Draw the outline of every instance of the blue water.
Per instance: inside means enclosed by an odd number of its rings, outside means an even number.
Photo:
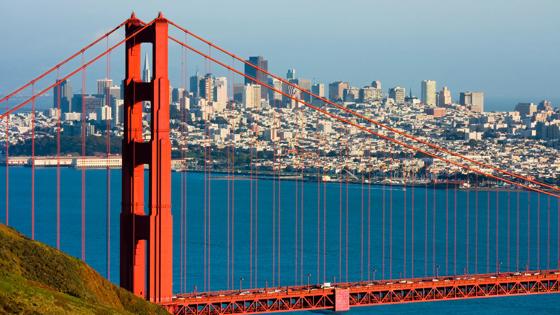
[[[228,273],[227,258],[227,192],[228,182],[217,176],[211,181],[210,266],[211,274],[209,288],[204,286],[204,215],[204,174],[191,172],[187,175],[187,274],[181,279],[180,236],[181,173],[173,173],[172,193],[174,224],[174,291],[179,292],[210,289],[214,290],[230,288],[298,284],[317,283],[332,281],[354,281],[371,278],[397,278],[403,276],[432,276],[437,271],[438,275],[471,272],[494,272],[498,265],[501,271],[523,269],[556,268],[558,260],[558,200],[528,192],[462,191],[418,187],[412,188],[348,185],[348,222],[346,222],[346,184],[330,183],[318,187],[316,182],[303,182],[303,256],[301,260],[301,214],[302,182],[282,181],[280,185],[280,239],[281,251],[279,268],[275,259],[273,272],[273,230],[275,241],[279,231],[273,228],[272,195],[273,187],[278,188],[278,182],[258,180],[258,202],[253,202],[253,212],[258,206],[258,223],[253,215],[253,248],[258,247],[258,256],[253,256],[253,274],[249,268],[250,216],[250,180],[235,180],[235,203],[234,268],[233,275]],[[537,296],[426,303],[377,307],[352,310],[351,314],[405,314],[409,313],[454,314],[560,314],[560,295]],[[86,178],[86,262],[106,277],[106,170],[87,170]],[[81,258],[81,170],[61,169],[62,184],[61,207],[61,250]],[[55,247],[56,241],[56,169],[36,169],[36,239]],[[31,168],[11,167],[10,172],[9,224],[21,232],[30,235],[30,196]],[[120,170],[111,170],[111,261],[110,280],[118,284],[120,190],[121,186]],[[5,184],[3,179],[0,185],[0,220],[5,223]],[[391,195],[392,199],[392,261],[389,260],[389,216]],[[326,208],[326,267],[323,263],[323,212]],[[370,256],[368,264],[368,208],[370,215]],[[519,253],[517,249],[517,210],[519,204]],[[436,198],[435,239],[433,235],[434,194]],[[319,265],[317,243],[318,199],[319,203]],[[446,243],[446,199],[448,206],[448,238]],[[348,227],[348,255],[346,255],[346,223]],[[406,270],[403,263],[405,244],[407,261]],[[426,217],[429,243],[425,243]],[[410,264],[414,244],[414,270]],[[414,212],[414,243],[411,239]],[[0,178],[5,178],[5,169],[1,168]],[[339,224],[342,205],[342,231]],[[478,214],[478,233],[474,231]],[[478,255],[475,249],[476,242],[478,234]],[[297,228],[297,261],[295,242]],[[474,208],[478,197],[478,213]],[[496,219],[498,215],[498,231],[496,235]],[[385,259],[383,264],[383,246],[385,246]],[[457,213],[455,238],[455,208]],[[278,211],[273,220],[278,223]],[[385,230],[382,222],[385,211]],[[255,230],[258,225],[258,244]],[[406,216],[403,208],[406,198]],[[362,193],[364,202],[362,219]],[[298,204],[296,226],[296,200]],[[406,243],[404,235],[406,217]],[[467,198],[469,207],[467,221]],[[467,238],[469,244],[467,261]],[[362,222],[364,240],[362,244]]]

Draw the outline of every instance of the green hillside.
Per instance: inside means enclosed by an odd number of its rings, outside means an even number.
[[[168,314],[165,310],[153,304],[149,303],[114,285],[105,279],[90,267],[80,261],[42,243],[31,240],[5,225],[0,224],[0,314]]]

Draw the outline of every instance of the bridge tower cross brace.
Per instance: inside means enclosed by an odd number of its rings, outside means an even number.
[[[154,22],[126,42],[126,70],[124,101],[124,132],[122,148],[123,155],[122,168],[122,207],[120,219],[120,286],[150,301],[158,303],[170,301],[172,297],[172,229],[171,200],[171,148],[169,134],[169,90],[168,67],[168,22],[160,13]],[[152,78],[147,78],[146,82],[142,81],[141,43],[152,43]],[[147,101],[151,103],[150,115],[151,119],[150,126],[151,138],[147,140],[143,138],[142,114]],[[133,14],[126,24],[126,34],[127,38],[141,29],[145,25]],[[146,210],[144,203],[144,165],[149,166],[148,193],[148,205]]]

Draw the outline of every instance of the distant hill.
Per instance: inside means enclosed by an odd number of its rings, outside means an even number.
[[[165,310],[156,305],[149,303],[114,285],[105,279],[90,267],[79,260],[65,254],[60,251],[39,242],[31,240],[5,225],[0,224],[0,314],[168,314]]]

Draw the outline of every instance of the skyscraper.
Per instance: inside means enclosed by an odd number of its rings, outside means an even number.
[[[227,104],[228,100],[228,90],[227,77],[216,77],[214,81],[214,100],[219,103],[226,104]]]
[[[259,109],[261,104],[261,86],[256,84],[247,84],[244,86],[243,93],[243,103],[246,108],[250,108]]]
[[[373,87],[377,89],[382,89],[381,82],[380,80],[376,80],[372,82],[371,85]]]
[[[438,95],[438,101],[437,105],[441,107],[452,104],[452,97],[450,89],[446,86],[444,86]]]
[[[325,97],[325,84],[321,83],[317,83],[317,84],[312,85],[311,90],[312,93],[320,97]]]
[[[204,98],[208,101],[214,101],[214,87],[212,74],[208,73],[200,80],[199,89],[199,97]]]
[[[435,106],[436,104],[436,81],[432,80],[423,80],[421,86],[421,101],[426,105],[431,106]]]
[[[482,92],[472,92],[468,91],[466,92],[461,92],[460,95],[460,104],[468,107],[472,111],[481,113],[484,112],[484,93]]]
[[[58,85],[53,88],[53,108],[58,108],[59,105],[62,113],[72,112],[72,87],[70,81],[64,80]],[[60,80],[56,81],[60,83]]]
[[[343,100],[343,90],[349,88],[349,84],[348,82],[336,81],[337,82],[330,83],[329,86],[329,99],[332,101],[339,101]]]
[[[151,68],[149,62],[148,53],[146,53],[145,57],[144,68],[142,74],[142,80],[145,82],[150,82],[152,81]]]
[[[252,65],[245,64],[245,75],[250,76],[245,78],[245,84],[257,84],[257,81],[264,83],[268,82],[268,76],[263,72],[251,66]],[[268,61],[261,56],[250,56],[247,62],[265,71],[268,71]],[[266,99],[268,93],[266,88],[261,88],[261,97]],[[250,79],[251,78],[254,78],[258,81]]]
[[[111,91],[108,91],[108,90],[112,85],[112,80],[107,78],[103,79],[97,80],[97,94],[100,95],[104,95]]]
[[[189,86],[190,91],[193,95],[193,97],[199,97],[199,90],[200,80],[203,78],[199,75],[198,71],[195,75],[190,77],[190,81]]]
[[[293,69],[288,69],[287,74],[286,76],[288,80],[296,79],[296,70],[292,68]]]
[[[402,87],[398,86],[395,87],[390,89],[389,90],[389,97],[393,99],[397,104],[404,104],[405,100],[406,93],[406,89]]]

